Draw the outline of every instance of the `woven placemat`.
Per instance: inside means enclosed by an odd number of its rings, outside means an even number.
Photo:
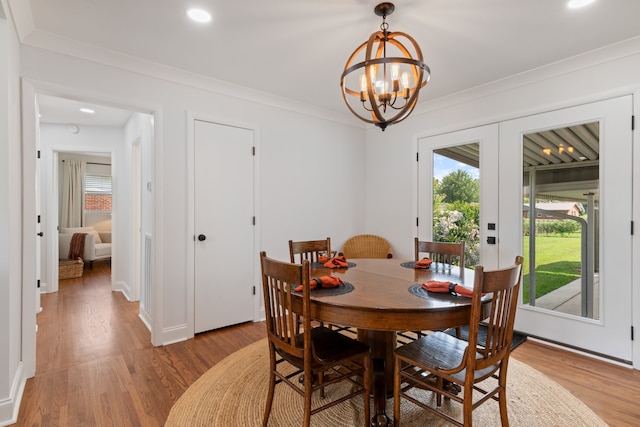
[[[409,286],[408,290],[410,294],[423,298],[429,298],[429,294],[427,290],[423,288],[422,289],[422,284],[412,284],[414,285]]]
[[[317,269],[326,268],[323,263],[317,262],[312,262],[310,265],[311,268]],[[343,267],[346,268],[352,268],[356,266],[356,264],[352,262],[347,261],[348,267]],[[335,269],[330,269],[333,270],[338,270],[341,268],[337,268]]]
[[[331,288],[314,288],[311,292],[314,297],[329,296],[335,296],[345,294],[353,291],[354,287],[351,283],[345,282],[335,287]],[[293,293],[302,294],[299,292],[295,292]],[[294,287],[297,285],[292,285],[290,286]]]

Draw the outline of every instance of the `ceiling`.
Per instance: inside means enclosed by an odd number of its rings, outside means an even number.
[[[378,30],[382,20],[372,12],[378,1],[363,0],[178,0],[8,0],[22,43],[79,55],[86,51],[103,61],[128,58],[133,66],[141,59],[241,86],[342,114],[350,115],[343,101],[339,84],[340,75],[349,55],[374,32]],[[431,81],[419,96],[422,103],[480,86],[640,36],[640,0],[596,0],[594,4],[579,10],[569,10],[564,0],[395,0],[396,11],[387,19],[391,31],[404,31],[416,39],[432,72]],[[214,15],[211,24],[195,24],[186,18],[185,9],[195,5],[208,9]],[[44,120],[64,120],[65,105],[56,106],[53,99],[41,105]]]

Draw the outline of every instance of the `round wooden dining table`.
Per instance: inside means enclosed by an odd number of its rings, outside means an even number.
[[[396,333],[402,331],[439,330],[469,324],[471,299],[446,293],[416,292],[416,286],[431,280],[452,282],[473,289],[474,270],[452,267],[448,270],[441,265],[433,265],[428,269],[414,269],[411,262],[394,259],[350,259],[350,268],[330,269],[316,263],[311,265],[310,277],[335,276],[342,279],[349,291],[345,293],[322,289],[311,291],[311,317],[322,322],[356,328],[359,340],[367,343],[371,348],[373,364],[373,395],[375,412],[371,426],[381,426],[393,424],[386,414],[386,401],[393,393],[393,352],[396,346]]]

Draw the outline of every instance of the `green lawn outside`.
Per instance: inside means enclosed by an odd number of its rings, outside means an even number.
[[[536,299],[575,280],[580,278],[581,239],[579,233],[563,236],[538,234],[536,240]],[[523,303],[529,303],[529,267],[528,263],[529,257],[529,236],[524,236],[524,246],[523,251],[524,255],[523,284]]]

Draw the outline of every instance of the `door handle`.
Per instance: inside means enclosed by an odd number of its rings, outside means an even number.
[[[45,234],[43,232],[41,232],[37,233],[37,235],[41,237]]]
[[[198,239],[199,241],[203,241],[206,240],[206,236],[204,234],[200,234],[199,236],[198,234]]]

